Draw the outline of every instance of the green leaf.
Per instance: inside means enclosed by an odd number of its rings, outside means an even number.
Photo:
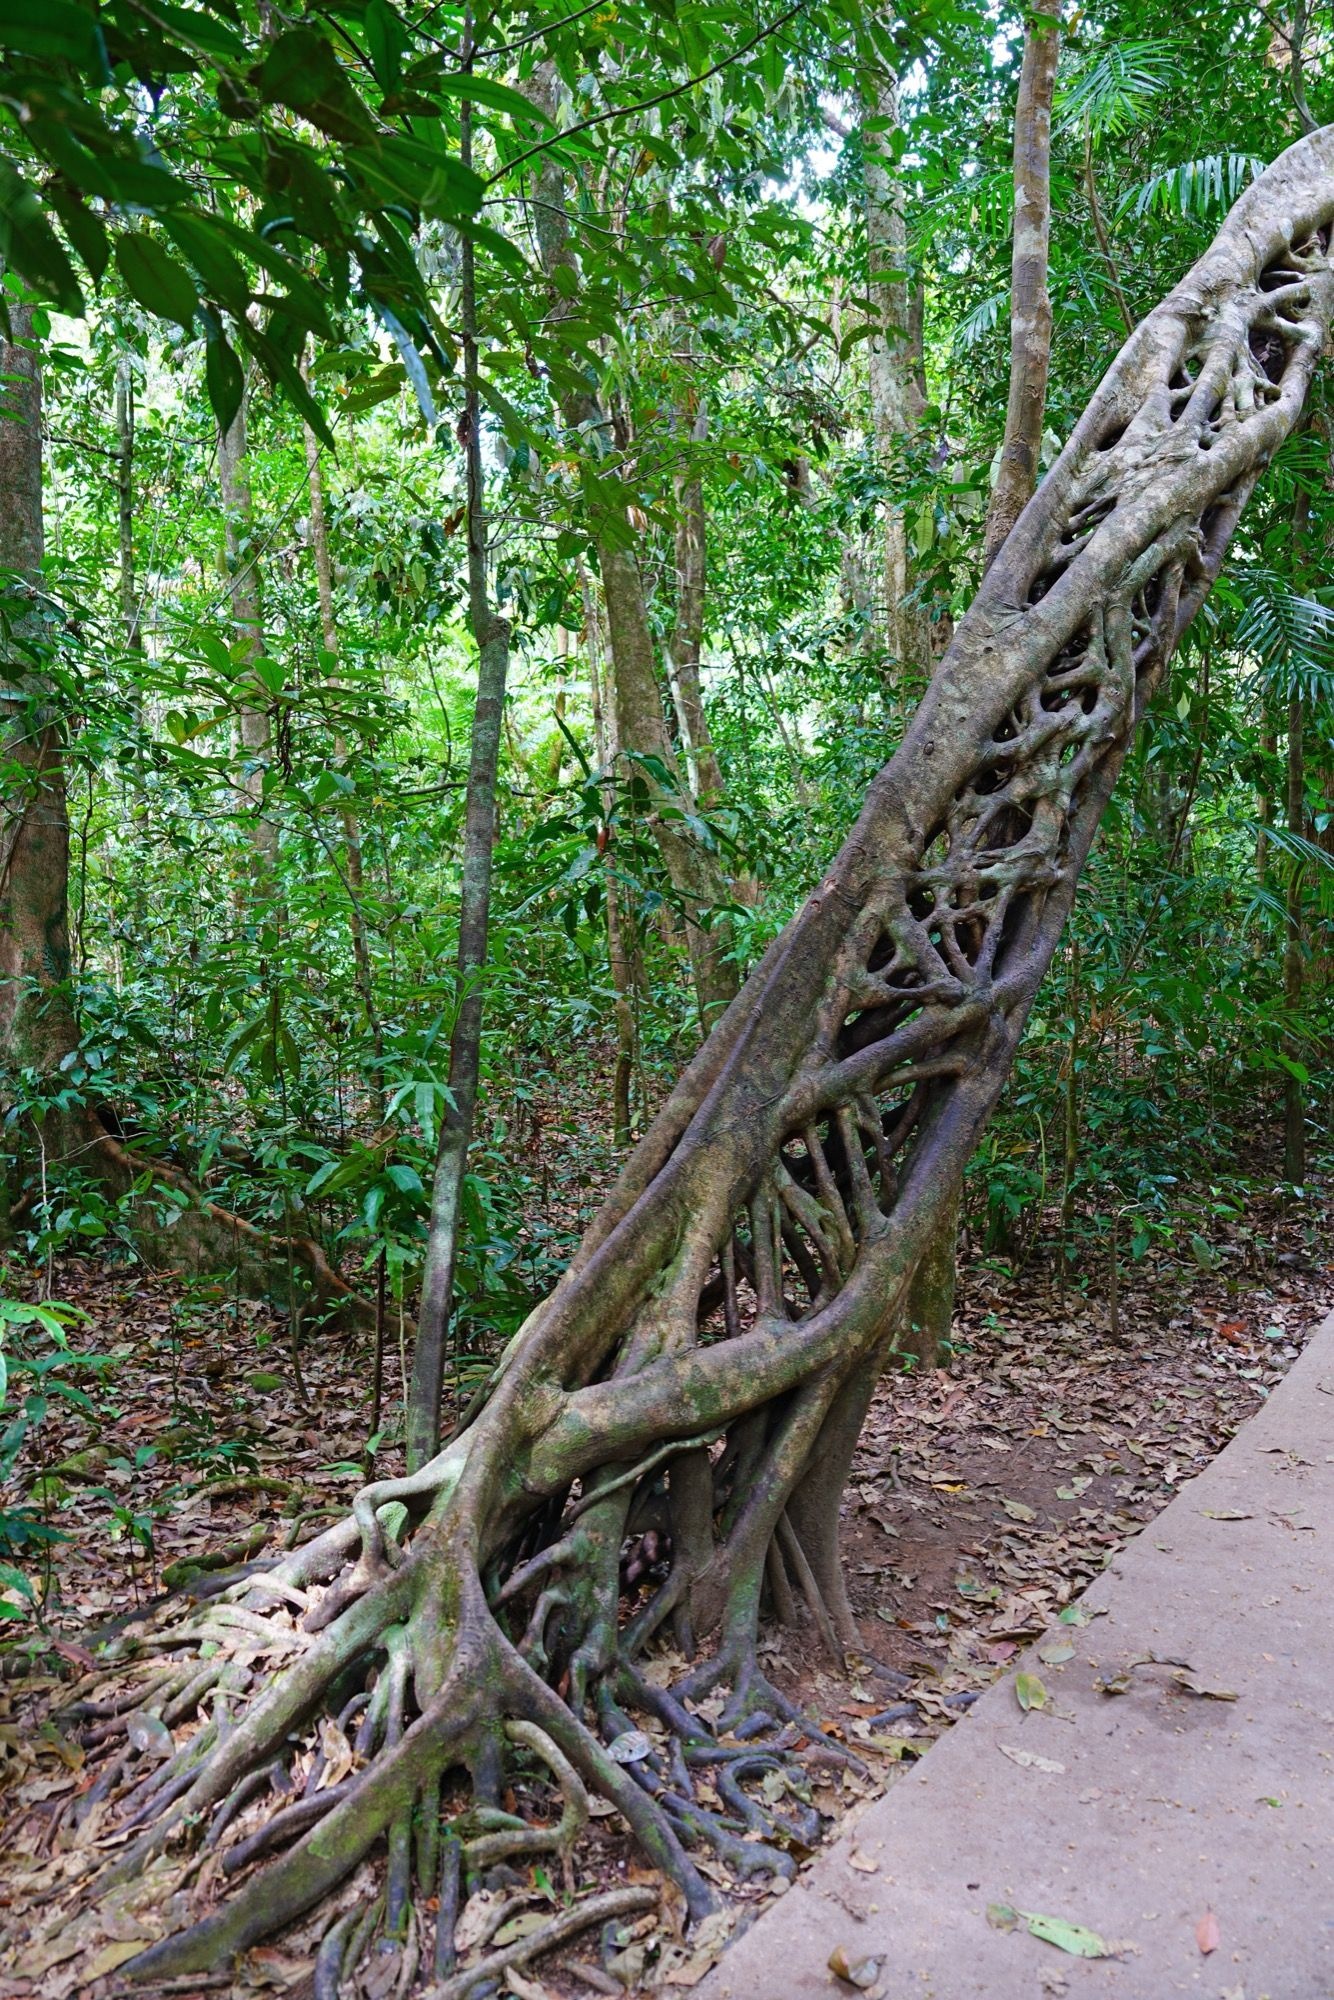
[[[294,362],[267,333],[243,320],[238,323],[237,330],[271,381],[282,388],[320,441],[332,450],[336,448],[332,433],[322,411],[312,398]]]
[[[187,271],[153,238],[141,231],[117,237],[114,248],[116,263],[128,291],[151,314],[175,322],[188,331],[192,327],[197,303],[196,288]]]
[[[215,324],[209,329],[205,358],[205,379],[208,398],[221,431],[227,431],[235,419],[244,395],[244,373],[241,363],[220,328]]]
[[[372,119],[337,60],[330,43],[313,28],[302,25],[282,33],[252,78],[266,101],[282,105],[301,114],[333,138],[346,141],[366,140],[374,134]]]
[[[45,216],[38,193],[8,161],[0,160],[0,253],[41,296],[72,315],[81,315],[84,308],[82,292],[69,257]]]
[[[268,656],[258,656],[249,663],[251,671],[268,693],[276,697],[282,693],[286,682],[286,669],[283,663]]]
[[[1025,1711],[1045,1708],[1049,1700],[1049,1695],[1045,1685],[1039,1677],[1029,1672],[1021,1672],[1016,1676],[1015,1687],[1016,1697],[1020,1707]]]
[[[1123,1947],[1109,1943],[1090,1929],[1063,1919],[1035,1913],[1020,1912],[1030,1934],[1071,1955],[1091,1959],[1115,1957]]]
[[[47,185],[45,193],[60,222],[65,234],[94,279],[95,284],[100,283],[111,255],[111,243],[103,223],[85,203],[77,192],[55,176]]]
[[[163,227],[191,263],[208,291],[233,314],[242,315],[249,308],[252,292],[246,272],[208,219],[181,213],[164,216]]]
[[[402,77],[401,59],[410,46],[402,23],[393,7],[384,0],[369,0],[364,19],[367,49],[376,80],[386,92],[396,89]]]
[[[42,57],[69,60],[80,66],[99,65],[100,40],[94,16],[69,0],[0,0],[0,49]]]
[[[553,131],[557,129],[548,114],[517,91],[488,77],[471,74],[454,74],[433,80],[432,87],[439,95],[457,97],[503,113],[517,123],[524,123]]]
[[[189,9],[172,4],[170,0],[151,0],[151,18],[187,47],[195,48],[225,62],[243,62],[248,54],[245,40],[216,17],[223,9],[217,6]]]
[[[345,153],[346,164],[385,199],[442,219],[455,219],[477,213],[485,193],[481,177],[466,167],[455,157],[418,140],[399,135],[385,135],[374,146],[350,146]]]

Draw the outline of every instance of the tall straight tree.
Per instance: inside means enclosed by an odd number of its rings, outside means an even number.
[[[135,555],[134,476],[135,412],[133,361],[128,349],[116,357],[113,398],[116,441],[116,468],[120,614],[126,646],[136,652],[144,651],[140,609],[137,592]]]
[[[44,548],[41,360],[30,308],[8,301],[9,333],[0,343],[0,569],[5,572],[3,689],[0,693],[0,1049],[0,1058],[12,1073],[30,1071],[38,1087],[55,1083],[62,1060],[78,1045],[78,1029],[68,982],[70,967],[68,924],[69,838],[63,727],[42,668],[46,612],[40,586]],[[44,1134],[47,1143],[57,1139],[58,1115]]]
[[[232,422],[218,433],[218,466],[223,505],[225,560],[240,674],[237,698],[241,767],[240,788],[251,804],[245,820],[249,836],[270,880],[278,859],[278,826],[265,801],[267,767],[271,746],[271,729],[263,688],[252,669],[265,650],[261,558],[256,532],[248,449],[248,394],[243,396]]]
[[[413,1471],[429,1461],[438,1447],[445,1363],[459,1247],[464,1179],[477,1101],[481,1066],[484,990],[496,825],[498,764],[509,662],[510,626],[493,605],[488,573],[488,530],[481,442],[481,399],[475,254],[471,237],[462,238],[460,312],[465,388],[464,409],[460,427],[465,461],[468,619],[479,656],[467,783],[459,922],[457,1012],[450,1042],[447,1103],[442,1111],[407,1415],[408,1463]],[[465,103],[463,161],[471,164],[471,114]]]
[[[674,621],[667,645],[668,666],[680,742],[694,799],[705,811],[722,803],[722,775],[706,715],[701,684],[701,667],[705,622],[707,566],[707,524],[702,473],[693,462],[674,481],[676,511],[675,542],[676,603]],[[702,447],[708,433],[708,410],[702,403],[681,413],[688,422],[688,446]]]
[[[642,571],[626,517],[614,522],[600,506],[591,525],[602,583],[616,712],[616,734],[621,757],[632,761],[620,774],[639,780],[649,795],[651,828],[667,876],[681,904],[693,979],[703,1025],[716,1021],[736,992],[737,972],[731,953],[731,928],[725,916],[717,914],[728,901],[728,889],[715,854],[700,843],[681,808],[688,789],[668,734]],[[550,291],[550,314],[555,321],[575,315],[580,286],[563,165],[549,156],[539,170],[533,210],[535,235]],[[560,399],[567,427],[589,440],[610,441],[614,431],[611,416],[593,386],[567,386]],[[544,63],[529,86],[534,99],[551,116],[559,110],[555,67]],[[703,542],[688,555],[688,575],[703,558]],[[695,721],[700,747],[706,735],[701,704]]]
[[[913,352],[904,189],[898,164],[903,142],[897,77],[872,60],[862,105],[863,206],[867,254],[867,278],[874,330],[867,349],[873,436],[882,474],[891,480],[902,441],[918,429],[925,403]],[[928,674],[932,651],[929,620],[912,598],[912,569],[905,512],[891,497],[885,505],[877,622],[894,676]]]
[[[1050,166],[1052,105],[1059,51],[1059,0],[1037,0],[1027,19],[1014,126],[1013,163],[1013,235],[1010,304],[1010,376],[1005,430],[996,482],[988,508],[984,537],[984,568],[989,566],[1035,490],[1044,422],[1052,336],[1052,313],[1047,282],[1051,218]]]

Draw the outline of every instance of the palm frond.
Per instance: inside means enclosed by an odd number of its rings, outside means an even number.
[[[1128,213],[1137,218],[1153,212],[1199,220],[1208,219],[1231,208],[1244,188],[1262,171],[1265,164],[1258,156],[1240,153],[1218,153],[1184,161],[1162,171],[1127,193],[1116,209],[1118,218]]]
[[[954,342],[956,348],[967,349],[979,344],[996,325],[1002,309],[1008,301],[1009,293],[1007,288],[986,297],[973,307],[956,328]]]
[[[1125,40],[1102,48],[1081,62],[1057,95],[1058,131],[1088,131],[1095,140],[1117,137],[1141,121],[1151,101],[1169,86],[1180,67],[1180,55],[1172,43],[1159,39]]]
[[[1311,701],[1334,702],[1334,605],[1329,588],[1304,594],[1276,572],[1256,567],[1233,571],[1230,591],[1239,602],[1239,613],[1225,641],[1251,663],[1253,673],[1269,692],[1283,698],[1296,692]]]

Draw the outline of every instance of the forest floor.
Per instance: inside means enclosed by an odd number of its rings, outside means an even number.
[[[1334,1297],[1328,1225],[1334,1190],[1320,1185],[1299,1209],[1257,1194],[1240,1231],[1223,1227],[1187,1268],[1161,1255],[1122,1268],[1114,1334],[1100,1272],[1081,1266],[1081,1289],[1054,1289],[1048,1264],[1014,1276],[976,1263],[964,1272],[948,1366],[887,1376],[869,1417],[847,1495],[843,1544],[865,1649],[842,1670],[821,1659],[812,1632],[770,1634],[763,1664],[825,1729],[858,1750],[868,1775],[814,1766],[813,1799],[832,1826],[906,1767],[1228,1439],[1281,1377]],[[11,1625],[0,1698],[0,1853],[39,1857],[61,1805],[92,1781],[79,1750],[39,1717],[68,1672],[90,1664],[89,1635],[147,1605],[194,1561],[241,1560],[283,1547],[344,1506],[361,1477],[370,1416],[370,1353],[364,1340],[322,1335],[302,1347],[298,1383],[281,1322],[263,1308],[197,1297],[166,1276],[69,1258],[55,1269],[54,1294],[87,1314],[70,1336],[73,1349],[108,1357],[104,1376],[86,1381],[92,1412],[54,1404],[0,1506],[35,1502],[62,1539],[48,1544],[41,1629]],[[705,1862],[730,1892],[727,1914],[687,1941],[654,1916],[616,1939],[527,1973],[513,1988],[523,1999],[692,1985],[775,1889],[737,1888]],[[615,1817],[600,1816],[579,1845],[580,1886],[647,1879]],[[310,1941],[298,1935],[251,1959],[232,1991],[310,1991]],[[5,1989],[52,1999],[125,1990],[113,1975],[82,1986],[74,1962],[49,1956],[38,1975]],[[650,1668],[666,1684],[685,1664],[664,1651]],[[386,1397],[392,1401],[400,1360],[391,1342]]]

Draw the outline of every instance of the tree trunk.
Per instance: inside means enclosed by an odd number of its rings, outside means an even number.
[[[438,1448],[445,1359],[461,1224],[463,1185],[478,1093],[481,1060],[484,988],[496,820],[497,775],[509,658],[510,626],[493,609],[488,580],[487,520],[482,462],[474,247],[467,235],[461,238],[461,316],[465,378],[464,438],[469,622],[480,655],[466,795],[458,949],[458,1010],[451,1038],[448,1083],[451,1100],[442,1111],[407,1418],[408,1465],[414,1471],[431,1459]],[[464,164],[470,157],[471,119],[464,101]]]
[[[707,562],[706,521],[702,477],[694,467],[675,481],[676,518],[675,557],[677,599],[674,626],[667,648],[673,701],[691,790],[698,805],[706,812],[722,802],[723,783],[704,708],[701,684]],[[691,429],[691,444],[701,444],[707,434],[707,412],[701,407],[695,414]]]
[[[247,398],[243,398],[230,428],[219,432],[218,465],[224,512],[224,543],[229,595],[241,666],[239,698],[239,730],[241,757],[240,787],[253,808],[247,818],[248,832],[268,878],[273,878],[278,856],[277,822],[265,808],[265,786],[271,743],[270,721],[263,688],[251,669],[264,652],[262,579],[247,455]]]
[[[606,699],[606,680],[599,611],[591,584],[581,564],[581,573],[596,754],[600,773],[604,774],[602,797],[606,842],[603,855],[605,907],[609,965],[613,988],[617,1051],[613,1080],[613,1135],[618,1147],[630,1144],[632,1119],[631,1090],[637,1062],[638,1044],[635,1004],[641,985],[639,956],[622,907],[615,851],[615,787],[612,781],[617,759],[614,712]]]
[[[940,1216],[906,1292],[902,1326],[897,1345],[901,1351],[913,1355],[924,1369],[934,1368],[951,1336],[956,1292],[959,1228],[962,1186],[957,1182],[952,1192],[943,1199]]]
[[[69,832],[62,727],[43,674],[44,606],[40,593],[44,546],[42,464],[42,375],[30,309],[10,304],[11,341],[0,341],[5,410],[0,421],[0,567],[21,578],[5,608],[5,687],[0,691],[1,755],[5,768],[0,814],[0,1060],[10,1075],[9,1088],[40,1095],[56,1086],[61,1061],[78,1045],[78,1029],[68,983],[70,972],[68,913]],[[45,1138],[63,1152],[56,1130],[64,1121],[54,1114]]]
[[[590,523],[603,587],[615,699],[617,739],[628,768],[621,775],[641,781],[650,799],[649,825],[669,880],[680,902],[701,1021],[706,1029],[720,1016],[738,989],[730,925],[723,911],[730,897],[717,857],[700,844],[687,822],[690,797],[668,735],[641,570],[623,522],[610,524],[602,511]],[[537,177],[533,224],[543,267],[551,283],[550,312],[558,318],[577,310],[579,275],[571,244],[563,167],[548,154]],[[611,442],[610,416],[592,391],[568,391],[560,402],[565,422],[589,441]],[[528,88],[549,116],[557,111],[554,64],[541,64]],[[570,274],[561,290],[556,271]]]
[[[356,985],[370,1036],[375,1062],[375,1079],[372,1088],[375,1124],[383,1123],[385,1112],[383,1033],[375,998],[364,906],[365,893],[361,831],[356,811],[344,796],[339,807],[343,838],[343,861]],[[303,425],[309,489],[309,516],[324,650],[337,662],[340,651],[319,442],[309,425]],[[341,772],[347,770],[347,745],[341,734],[335,736],[335,758]]]
[[[598,545],[613,680],[618,744],[621,755],[632,753],[622,778],[641,780],[650,800],[649,823],[667,874],[680,899],[692,972],[703,1024],[707,1027],[718,1018],[736,992],[738,974],[730,956],[732,928],[724,916],[713,914],[729,899],[720,869],[686,825],[683,803],[689,799],[667,732],[640,569],[633,552],[604,538]]]
[[[812,1837],[810,1819],[740,1790],[783,1753],[766,1731],[793,1711],[759,1669],[755,1635],[767,1574],[777,1604],[803,1599],[836,1645],[852,1623],[836,1553],[839,1488],[911,1278],[999,1094],[1072,905],[1080,873],[1138,722],[1217,573],[1246,498],[1297,420],[1334,311],[1334,129],[1297,144],[1244,194],[1210,251],[1125,346],[987,575],[917,713],[815,894],[767,953],[659,1112],[556,1288],[508,1347],[481,1408],[416,1478],[364,1488],[352,1515],[255,1581],[233,1639],[209,1612],[154,1634],[155,1656],[184,1674],[207,1642],[210,1674],[231,1647],[253,1662],[266,1611],[287,1661],[246,1705],[228,1703],[228,1730],[141,1810],[148,1827],[113,1865],[121,1878],[186,1831],[200,1837],[241,1785],[375,1679],[360,1744],[367,1761],[283,1853],[199,1918],[134,1960],[128,1976],[175,1976],[218,1965],[336,1889],[388,1833],[387,1907],[402,1910],[412,1892],[411,1821],[421,1816],[420,1896],[437,1894],[442,1780],[466,1771],[483,1806],[500,1796],[507,1744],[572,1771],[620,1808],[652,1862],[675,1877],[695,1914],[712,1900],[683,1843],[708,1844],[741,1872],[794,1873],[786,1842]],[[620,1557],[626,1538],[655,1522],[670,1534],[670,1566],[656,1594],[621,1620]],[[717,1646],[668,1691],[643,1677],[638,1658],[651,1635],[678,1614]],[[551,1827],[479,1832],[461,1823],[466,1867],[551,1848]],[[635,1707],[655,1718],[666,1738],[631,1774],[607,1752]],[[745,1800],[747,1839],[690,1786],[698,1769]],[[711,1729],[697,1705],[720,1686],[731,1692]]]
[[[1299,1023],[1305,984],[1305,954],[1302,887],[1305,864],[1296,850],[1289,857],[1285,912],[1286,921],[1283,960],[1284,1007],[1287,1020],[1283,1051],[1290,1065],[1298,1065],[1303,1044]],[[1287,743],[1287,828],[1297,842],[1306,837],[1303,699],[1296,690],[1289,697]],[[1303,1085],[1291,1066],[1284,1077],[1284,1178],[1293,1185],[1301,1185],[1306,1176],[1305,1103]]]
[[[1052,315],[1047,283],[1051,211],[1050,182],[1051,111],[1059,48],[1059,0],[1037,0],[1027,21],[1014,130],[1014,212],[1010,315],[1011,337],[1010,379],[1004,440],[997,479],[987,513],[984,538],[984,568],[988,568],[1036,488],[1050,359]]]
[[[134,538],[133,474],[135,426],[132,359],[128,352],[120,352],[116,362],[114,396],[114,419],[116,435],[116,462],[120,613],[126,645],[134,652],[143,652],[140,608],[137,595]]]
[[[1267,692],[1261,694],[1260,741],[1261,759],[1261,783],[1256,796],[1257,826],[1255,864],[1257,885],[1262,891],[1267,887],[1274,800],[1268,788],[1268,769],[1277,752],[1277,737],[1270,698]]]
[[[865,119],[876,121],[862,132],[864,210],[867,244],[868,290],[877,331],[867,344],[874,441],[882,472],[892,480],[900,441],[918,427],[924,405],[913,349],[904,198],[892,142],[899,132],[898,83],[892,76],[881,76],[865,98]],[[907,673],[930,674],[932,657],[929,619],[908,599],[912,581],[906,520],[902,509],[891,500],[886,503],[880,601],[885,647],[896,683]]]

